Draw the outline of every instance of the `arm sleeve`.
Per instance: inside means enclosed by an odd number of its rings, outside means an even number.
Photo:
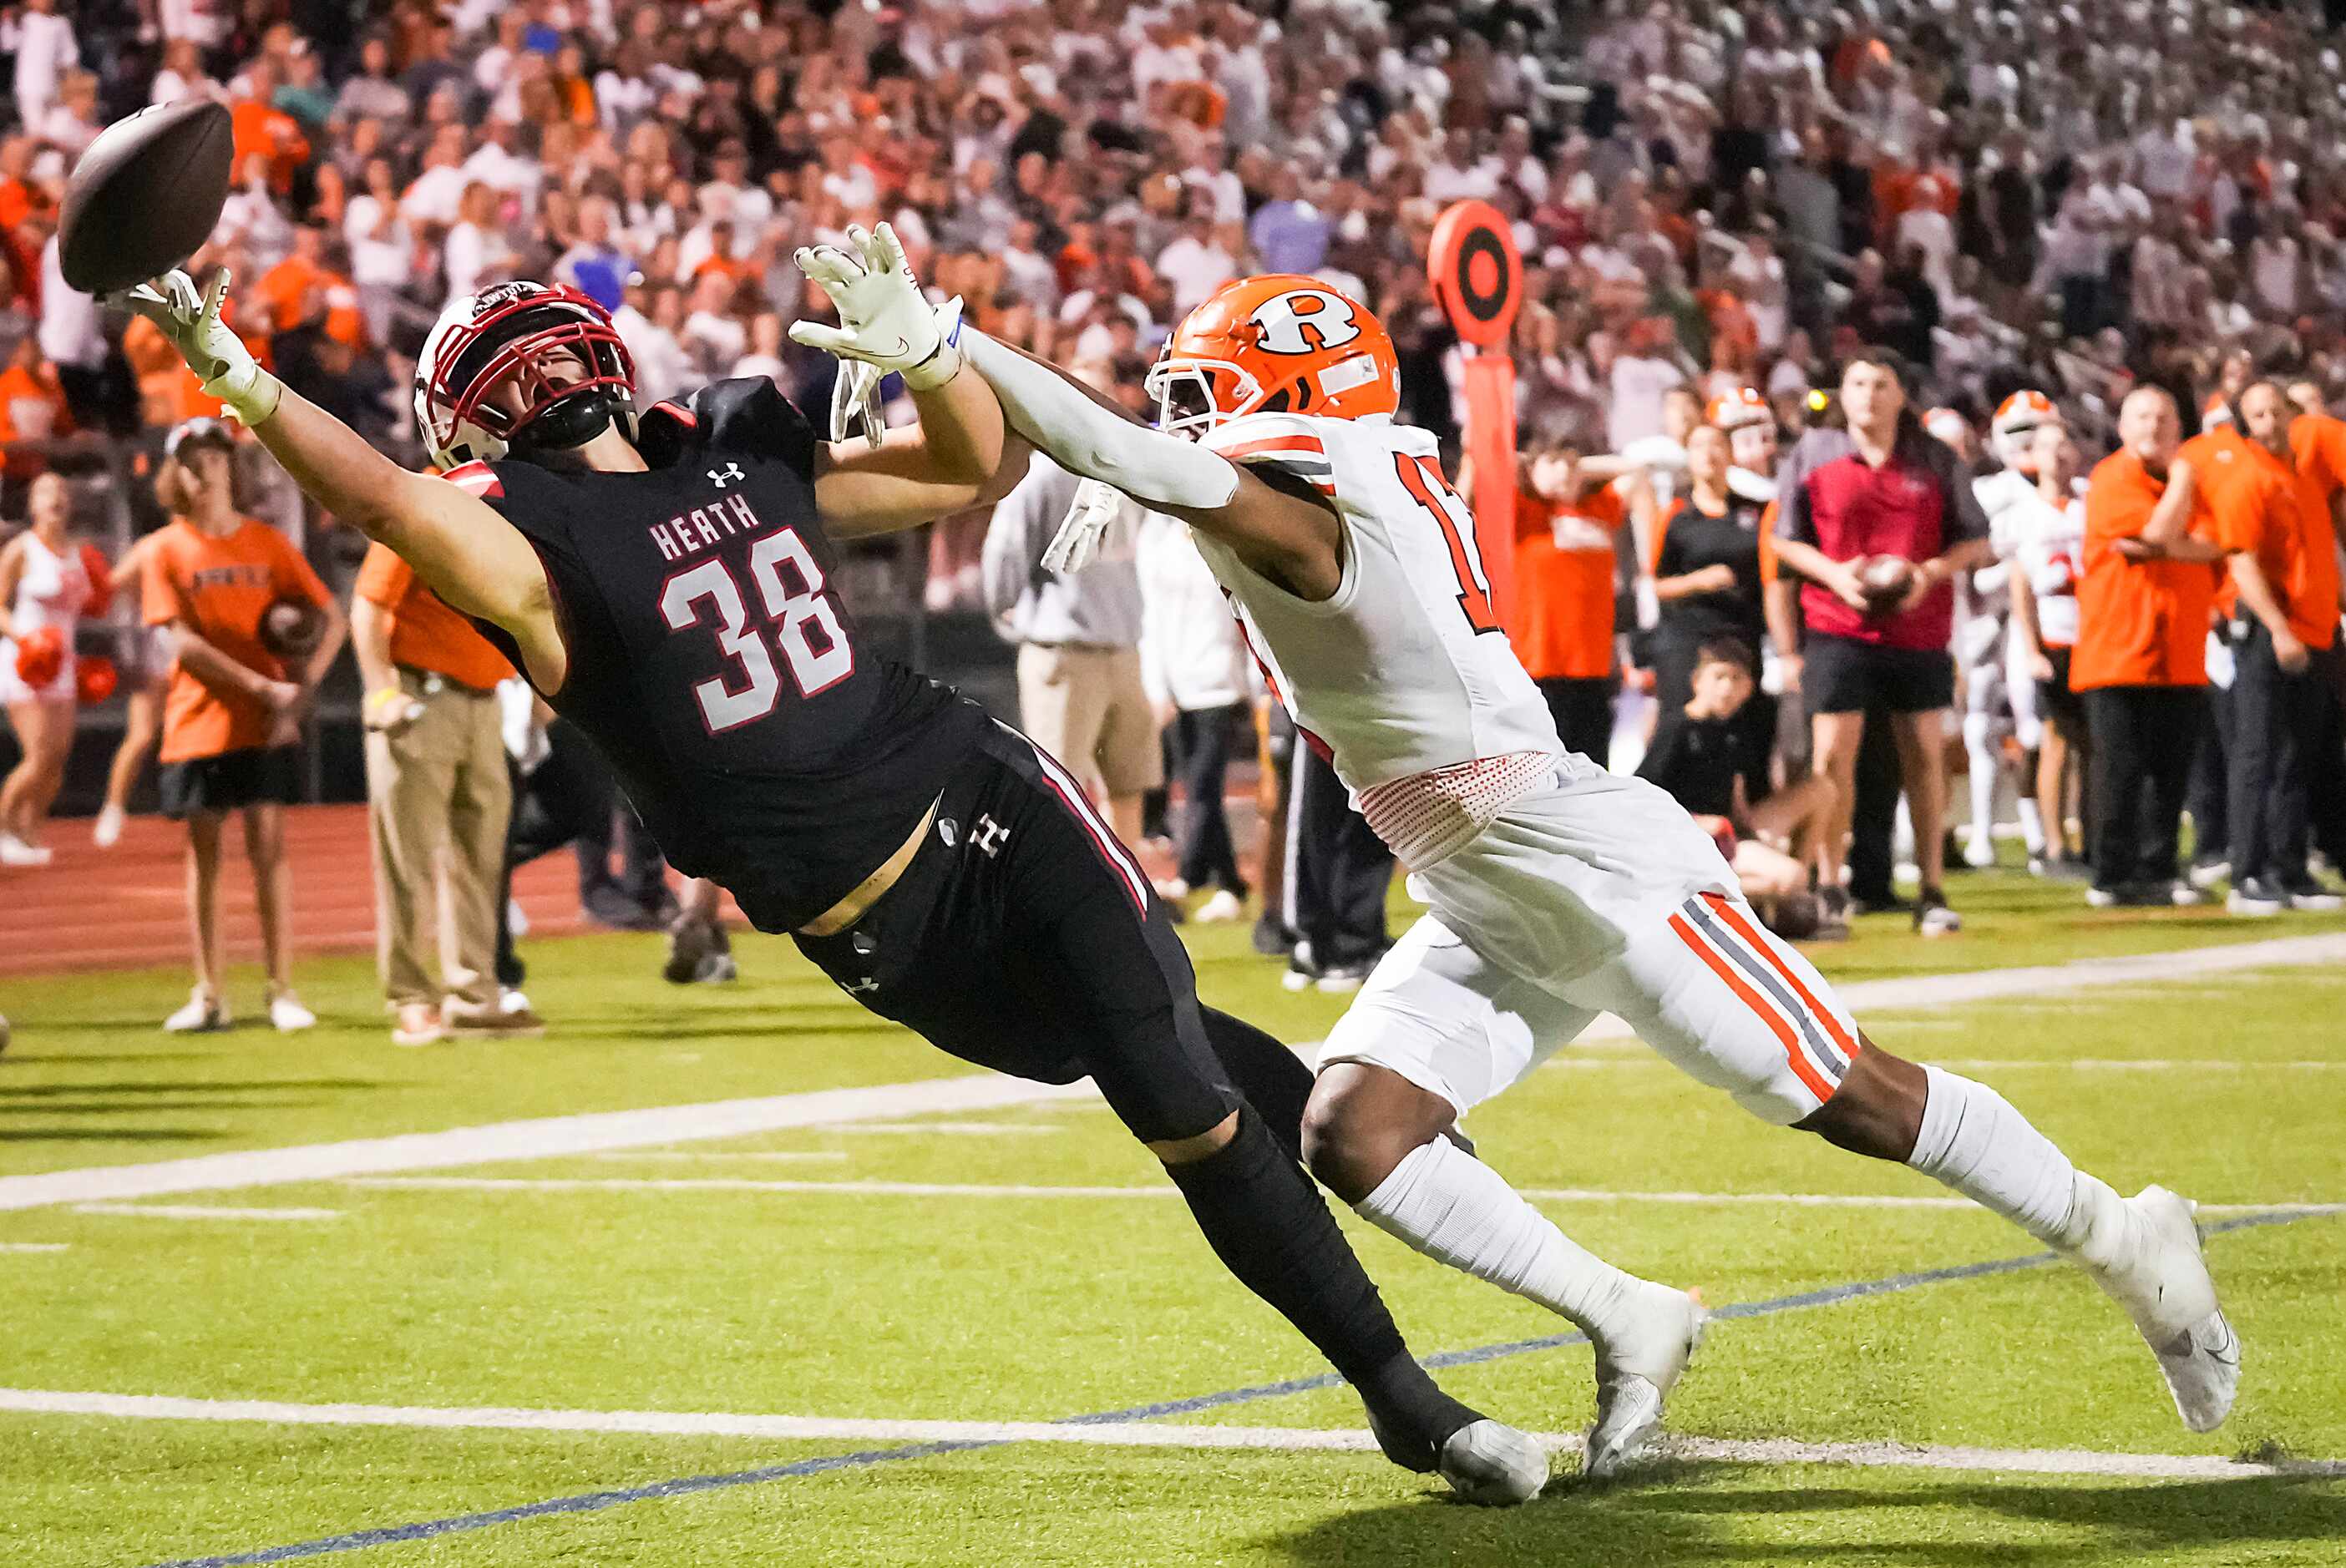
[[[998,621],[1011,613],[1027,592],[1033,570],[1042,555],[1036,538],[1043,534],[1041,513],[1046,497],[1059,494],[1059,487],[1045,482],[1051,470],[1037,465],[994,509],[983,547],[981,561],[981,587],[988,614]],[[1056,517],[1048,521],[1056,528]]]
[[[1775,537],[1814,545],[1817,542],[1817,534],[1806,482],[1810,468],[1808,442],[1804,439],[1785,460],[1777,476],[1778,491]]]
[[[964,352],[993,386],[1013,427],[1040,450],[1077,476],[1103,481],[1148,505],[1202,510],[1225,505],[1238,492],[1238,471],[1232,463],[1198,444],[1139,426],[1104,408],[1055,371],[997,343],[982,332],[964,331]]]
[[[353,596],[387,610],[397,607],[413,577],[413,568],[384,544],[372,543],[354,582]]]
[[[1958,467],[1953,453],[1933,440],[1932,444],[1940,450],[1933,455],[1946,498],[1943,549],[1964,542],[1990,538],[1990,524],[1978,500],[1974,487]]]

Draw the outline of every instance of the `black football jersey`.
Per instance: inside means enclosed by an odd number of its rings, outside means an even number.
[[[804,417],[766,380],[720,382],[641,415],[636,444],[651,468],[641,474],[557,470],[511,459],[466,464],[445,476],[495,507],[534,546],[546,571],[568,659],[564,686],[546,697],[597,745],[671,864],[728,888],[754,925],[770,932],[794,930],[840,901],[902,845],[986,720],[982,709],[908,667],[860,647],[852,617],[831,583],[837,555],[819,520],[812,487],[817,440]],[[510,638],[484,625],[484,633],[512,655]]]

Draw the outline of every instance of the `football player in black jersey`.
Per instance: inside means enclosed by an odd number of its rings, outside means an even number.
[[[852,616],[831,585],[837,540],[904,529],[1005,493],[1025,466],[986,382],[963,371],[954,316],[911,308],[903,255],[884,229],[819,260],[862,331],[900,331],[911,353],[902,375],[924,422],[873,443],[824,443],[768,380],[731,380],[638,412],[628,354],[601,308],[572,290],[512,281],[455,302],[436,325],[418,362],[417,416],[442,478],[407,473],[261,369],[219,317],[227,275],[202,292],[180,271],[116,299],[159,325],[199,376],[320,505],[391,547],[507,653],[535,687],[601,749],[672,864],[726,887],[760,930],[785,932],[850,994],[963,1059],[1045,1083],[1092,1077],[1124,1123],[1162,1160],[1223,1263],[1306,1335],[1362,1396],[1381,1447],[1400,1465],[1441,1473],[1469,1500],[1504,1504],[1535,1496],[1548,1474],[1539,1444],[1444,1395],[1415,1362],[1296,1154],[1311,1073],[1278,1041],[1198,1003],[1187,954],[1142,871],[1058,763],[953,692],[859,645]]]

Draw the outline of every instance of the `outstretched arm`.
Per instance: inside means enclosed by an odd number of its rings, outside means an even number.
[[[260,367],[219,316],[230,276],[224,269],[200,296],[185,272],[167,274],[160,289],[144,285],[111,301],[153,320],[215,396],[248,426],[308,495],[333,514],[397,552],[452,606],[501,627],[515,640],[540,690],[558,687],[567,669],[543,567],[525,538],[495,510],[454,484],[401,469],[337,419],[285,387]]]
[[[824,245],[798,252],[800,267],[830,295],[841,316],[841,326],[802,321],[790,328],[795,341],[901,373],[916,396],[932,392],[920,408],[928,440],[965,460],[998,449],[1000,421],[1077,476],[1105,483],[1151,506],[1184,519],[1233,548],[1249,565],[1302,596],[1318,600],[1333,593],[1341,579],[1341,534],[1332,514],[1315,502],[1283,493],[1214,453],[1135,424],[1053,367],[960,326],[957,305],[935,311],[923,298],[892,232],[884,223],[869,234],[851,227],[848,250]],[[991,383],[999,409],[984,411],[965,396],[961,372],[964,361]],[[886,460],[885,445],[863,462]]]
[[[1248,469],[1195,443],[1137,424],[1056,367],[973,331],[965,334],[965,353],[993,388],[1013,428],[1070,472],[1110,485],[1148,506],[1176,516],[1229,546],[1250,568],[1306,600],[1325,600],[1340,587],[1343,565],[1341,530],[1332,513],[1315,501],[1278,489]]]

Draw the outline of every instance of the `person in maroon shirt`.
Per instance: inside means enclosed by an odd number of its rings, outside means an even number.
[[[1879,705],[1891,715],[1923,885],[1914,911],[1917,930],[1933,936],[1961,928],[1942,891],[1947,722],[1953,701],[1953,578],[1989,558],[1988,524],[1952,452],[1926,433],[1907,408],[1902,369],[1894,353],[1868,348],[1846,362],[1839,392],[1847,429],[1811,429],[1794,448],[1780,478],[1776,551],[1780,568],[1803,579],[1800,600],[1806,628],[1801,659],[1787,670],[1788,686],[1796,680],[1812,720],[1814,767],[1835,785],[1837,805],[1820,853],[1820,890],[1836,905],[1866,709]]]

